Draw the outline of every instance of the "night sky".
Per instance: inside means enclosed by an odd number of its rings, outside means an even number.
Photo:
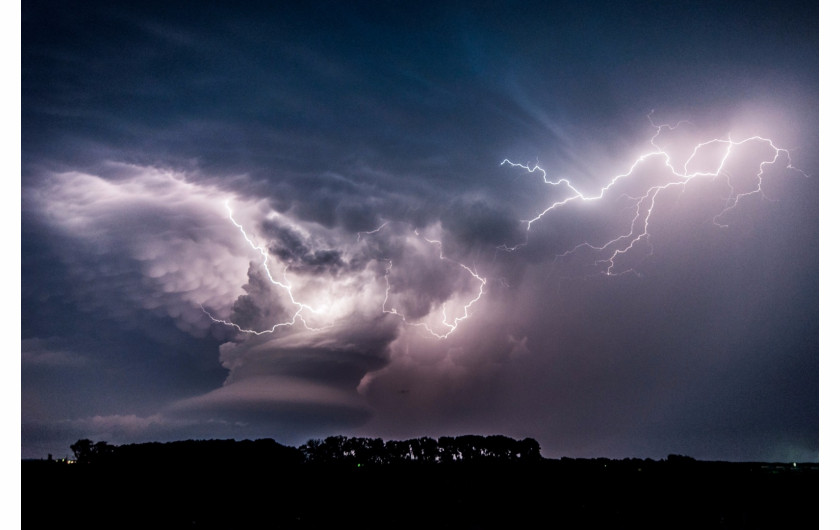
[[[819,460],[818,96],[818,3],[727,1],[641,2],[306,2],[219,5],[205,2],[25,2],[21,6],[21,456],[66,456],[77,438],[123,443],[201,438],[272,438],[291,445],[335,434],[392,438],[492,433],[538,439],[546,456],[664,457],[671,453],[723,460]]]

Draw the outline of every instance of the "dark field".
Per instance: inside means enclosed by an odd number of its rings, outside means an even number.
[[[415,461],[366,465],[348,458],[330,462],[295,461],[295,454],[289,451],[271,456],[260,454],[176,459],[154,458],[67,464],[45,461],[22,462],[22,522],[24,528],[178,528],[561,528],[816,528],[818,524],[818,467],[814,464],[780,464],[705,462],[674,456],[665,460],[549,459],[507,460],[488,458],[438,463]]]

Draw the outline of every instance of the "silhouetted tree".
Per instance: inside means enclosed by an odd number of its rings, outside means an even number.
[[[411,453],[410,444],[406,441],[401,441],[389,440],[385,445],[388,456],[389,463],[407,462],[411,460]]]
[[[375,439],[364,439],[366,442],[365,449],[366,453],[365,454],[368,464],[377,465],[381,465],[387,463],[387,453],[385,447],[385,443],[380,437]]]
[[[438,448],[441,462],[454,462],[462,459],[462,456],[454,438],[450,437],[441,437],[438,442]]]
[[[81,439],[76,442],[70,446],[71,450],[72,450],[76,460],[79,462],[87,462],[92,454],[93,442],[88,439]]]
[[[88,439],[81,439],[70,446],[78,462],[87,463],[101,461],[113,455],[115,447],[104,441],[100,441],[95,443]]]
[[[528,461],[539,460],[542,458],[540,445],[534,438],[526,438],[518,442],[518,454],[520,459]]]
[[[463,435],[455,438],[442,436],[439,440],[429,437],[424,437],[405,440],[391,440],[384,442],[380,439],[334,436],[329,437],[324,440],[310,440],[298,449],[306,462],[326,464],[345,463],[356,465],[376,465],[410,463],[419,463],[428,464],[488,460],[511,461],[528,461],[541,459],[540,446],[533,438],[527,438],[519,441],[502,435],[496,435],[487,437],[476,435]]]
[[[410,447],[414,460],[426,463],[434,463],[439,460],[438,441],[429,437],[422,437],[411,441]]]
[[[476,435],[463,435],[455,438],[455,446],[461,455],[461,459],[465,461],[472,461],[476,460],[482,456],[482,452],[486,454],[486,449],[484,448],[483,437]]]

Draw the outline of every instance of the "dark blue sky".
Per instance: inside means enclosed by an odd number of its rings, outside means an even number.
[[[818,3],[814,2],[453,3],[283,2],[249,7],[195,3],[31,2],[22,3],[22,301],[22,455],[63,455],[82,436],[116,443],[193,438],[273,438],[290,445],[336,433],[394,438],[472,433],[535,437],[549,456],[662,457],[674,452],[707,459],[818,460]]]

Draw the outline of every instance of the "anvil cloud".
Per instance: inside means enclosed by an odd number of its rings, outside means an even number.
[[[22,5],[22,455],[63,454],[83,436],[116,443],[205,437],[270,438],[293,444],[332,434],[401,437],[496,433],[538,439],[549,456],[662,456],[672,453],[719,459],[818,459],[817,100],[816,4],[732,2],[622,7],[552,3],[524,7],[378,4],[241,7],[89,4],[55,6],[35,0]],[[712,138],[736,142],[753,137],[770,138],[783,155],[773,162],[770,143],[739,143],[721,168],[722,141],[691,158],[691,148]],[[632,174],[598,201],[565,201],[571,188],[550,184],[563,178],[589,197],[632,168]],[[689,161],[691,170],[713,171],[648,194],[674,176],[671,165]],[[603,246],[615,238],[634,243],[626,252]],[[639,156],[656,148],[673,158],[656,155],[633,167]]]

